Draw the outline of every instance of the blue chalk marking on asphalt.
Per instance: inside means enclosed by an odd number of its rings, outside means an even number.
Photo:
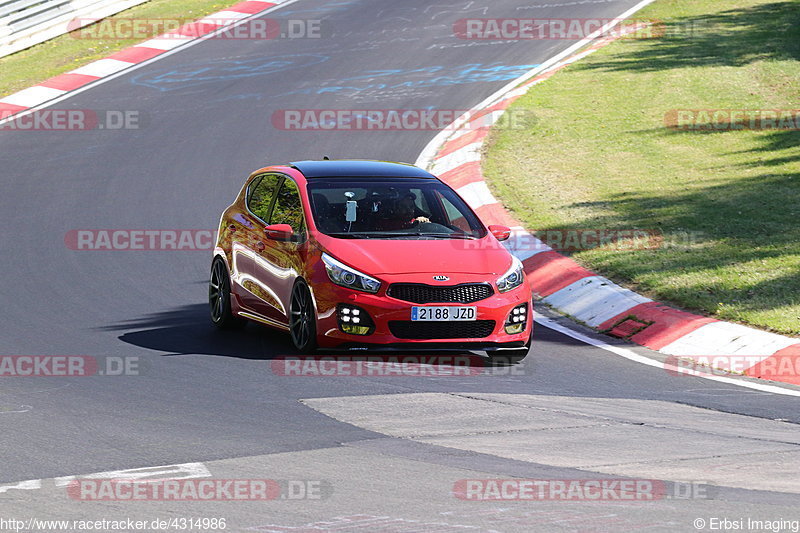
[[[255,77],[298,68],[304,68],[328,61],[331,57],[315,54],[294,54],[267,58],[223,60],[192,64],[178,69],[165,69],[143,72],[132,77],[131,84],[148,87],[161,91],[167,91],[186,88],[205,83]]]
[[[334,80],[337,85],[325,87],[318,86],[300,89],[275,96],[284,96],[302,94],[322,95],[327,93],[356,92],[406,88],[424,88],[486,82],[506,81],[516,79],[537,66],[536,64],[516,65],[491,64],[485,65],[477,63],[451,67],[437,66],[409,69],[394,69],[368,70],[355,76]],[[380,83],[338,85],[340,83],[374,79],[381,78]],[[400,78],[395,83],[385,78]],[[436,77],[424,77],[434,73]]]
[[[537,66],[532,64],[516,65],[472,63],[452,66],[437,65],[407,69],[369,69],[345,78],[329,80],[332,85],[327,86],[323,83],[277,95],[271,95],[273,99],[282,96],[305,94],[320,95],[401,89],[439,87],[464,84],[513,80]],[[331,57],[315,54],[294,54],[267,58],[222,60],[191,64],[183,67],[143,72],[132,77],[131,83],[161,91],[184,89],[207,83],[263,76],[298,68],[304,68],[328,61]],[[236,99],[235,94],[225,99]],[[372,81],[359,85],[359,81]]]

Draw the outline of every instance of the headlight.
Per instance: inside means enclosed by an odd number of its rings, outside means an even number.
[[[520,260],[516,257],[512,255],[512,264],[510,269],[501,277],[497,280],[497,285],[500,292],[506,292],[520,286],[524,280],[524,275],[523,266]]]
[[[379,290],[381,283],[377,280],[347,266],[325,253],[322,253],[322,260],[325,264],[327,273],[331,281],[336,284],[345,287],[371,293],[375,293]]]

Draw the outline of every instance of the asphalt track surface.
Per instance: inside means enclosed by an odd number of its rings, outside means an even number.
[[[71,229],[212,229],[250,171],[268,164],[323,157],[384,159],[413,162],[435,131],[285,132],[272,127],[271,114],[282,109],[467,109],[523,73],[570,46],[574,41],[462,41],[453,35],[453,21],[466,17],[594,18],[618,16],[637,2],[497,0],[490,3],[365,0],[333,2],[301,0],[267,15],[277,19],[323,19],[322,39],[209,40],[127,73],[55,105],[63,109],[136,110],[144,119],[139,130],[68,132],[0,132],[2,271],[2,354],[140,357],[140,376],[70,378],[7,378],[0,380],[0,483],[201,461],[216,475],[327,479],[340,497],[293,507],[228,503],[204,506],[205,515],[230,516],[229,530],[269,524],[300,526],[350,515],[391,517],[408,526],[446,522],[458,530],[617,529],[691,530],[694,516],[749,514],[797,520],[797,482],[769,483],[772,473],[797,478],[797,399],[691,377],[678,377],[622,358],[539,326],[530,355],[516,373],[447,378],[293,378],[275,375],[269,361],[292,352],[286,337],[254,325],[234,334],[214,331],[207,317],[206,293],[210,254],[206,251],[75,251],[66,248],[63,237]],[[448,493],[454,480],[469,477],[590,477],[604,468],[583,461],[587,447],[542,456],[527,456],[540,433],[513,444],[514,423],[540,410],[504,415],[489,411],[486,420],[503,420],[494,433],[505,449],[474,440],[481,431],[455,416],[441,421],[430,408],[448,412],[454,397],[503,394],[490,401],[500,405],[536,400],[556,411],[559,399],[571,417],[611,416],[623,419],[626,431],[596,441],[606,454],[602,465],[624,463],[629,455],[656,444],[672,450],[704,447],[702,458],[727,457],[725,465],[685,471],[683,480],[709,480],[727,464],[727,496],[709,500],[642,505],[542,504],[537,508],[469,502],[466,509]],[[0,491],[0,513],[60,517],[87,512],[87,507],[47,489]],[[177,513],[177,504],[93,507],[98,516]],[[605,473],[676,480],[670,471],[605,469]],[[539,444],[556,451],[595,437],[589,432]],[[450,424],[457,441],[424,441],[434,420],[440,430]],[[685,424],[697,412],[709,441]],[[653,438],[637,432],[665,426],[680,428]],[[428,409],[403,403],[421,397]],[[743,460],[754,450],[766,457]],[[394,431],[407,423],[420,430]]]

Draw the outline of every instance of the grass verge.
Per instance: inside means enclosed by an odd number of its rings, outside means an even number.
[[[539,121],[523,130],[493,130],[488,143],[483,170],[493,191],[529,229],[656,229],[664,233],[666,245],[654,250],[622,251],[606,247],[572,253],[576,261],[648,296],[722,318],[787,334],[800,335],[800,130],[679,131],[668,127],[664,117],[673,109],[725,109],[756,110],[797,109],[800,98],[800,2],[793,0],[659,0],[635,16],[666,21],[666,34],[661,38],[619,41],[560,72],[516,102],[512,109],[533,111]]]
[[[124,48],[135,45],[147,39],[140,38],[118,39],[88,39],[75,37],[80,32],[71,32],[25,50],[0,58],[0,98],[41,82],[49,78],[74,69],[107,56]],[[235,3],[235,1],[226,2],[203,0],[153,0],[119,13],[104,20],[134,19],[159,21],[164,20],[179,20],[188,22],[221,10]],[[146,38],[155,37],[159,32],[155,31]]]

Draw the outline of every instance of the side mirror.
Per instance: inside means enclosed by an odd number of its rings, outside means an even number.
[[[265,234],[269,239],[277,241],[288,241],[292,240],[294,233],[292,227],[288,224],[275,224],[265,227]]]
[[[487,227],[489,230],[498,241],[504,241],[509,239],[511,235],[511,230],[509,227],[501,225],[491,225]]]

